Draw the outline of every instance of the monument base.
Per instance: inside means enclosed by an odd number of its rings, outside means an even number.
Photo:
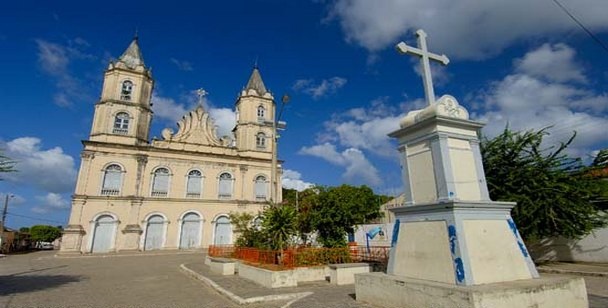
[[[548,275],[535,279],[529,279],[469,286],[462,286],[378,273],[355,274],[356,301],[383,307],[417,308],[422,307],[456,307],[460,308],[503,307],[533,307],[537,308],[570,307],[588,307],[588,300],[584,280],[580,277],[572,277],[556,275]]]

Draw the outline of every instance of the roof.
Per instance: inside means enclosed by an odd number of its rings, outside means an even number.
[[[267,93],[268,92],[262,80],[259,70],[256,65],[256,67],[254,67],[253,71],[245,88],[245,90],[249,90],[251,89],[255,90],[258,94],[259,95],[263,95]]]
[[[138,38],[139,37],[135,36],[130,44],[123,54],[119,58],[119,60],[125,63],[128,67],[133,68],[139,65],[144,65],[144,60],[140,48],[138,44]]]

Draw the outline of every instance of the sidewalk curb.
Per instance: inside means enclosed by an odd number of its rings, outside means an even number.
[[[544,273],[566,274],[576,275],[581,276],[585,276],[604,277],[608,277],[608,272],[594,272],[580,271],[568,270],[556,269],[552,268],[538,267],[538,271]]]
[[[272,301],[287,300],[291,301],[282,307],[288,307],[292,303],[300,299],[313,294],[313,292],[288,293],[284,294],[270,295],[253,297],[247,298],[243,298],[227,290],[220,286],[212,280],[188,268],[185,264],[181,264],[180,268],[182,272],[191,277],[200,281],[213,288],[221,294],[224,295],[237,304],[242,305],[260,302]]]
[[[137,257],[156,256],[177,255],[200,254],[206,254],[201,251],[174,251],[172,252],[163,252],[153,253],[139,252],[119,253],[97,254],[72,254],[60,253],[54,254],[54,258],[66,259],[77,258],[105,258],[128,257]]]

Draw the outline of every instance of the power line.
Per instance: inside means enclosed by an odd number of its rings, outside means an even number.
[[[574,21],[597,43],[608,53],[608,46],[605,44],[596,36],[585,26],[572,14],[557,0],[552,0],[555,4],[559,6],[570,18]]]
[[[9,212],[6,214],[17,217],[25,218],[33,220],[50,222],[55,223],[63,224],[66,222],[62,222],[54,220],[41,218],[33,217],[24,215],[16,214]]]

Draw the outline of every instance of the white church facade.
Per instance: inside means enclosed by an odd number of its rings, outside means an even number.
[[[178,123],[178,130],[164,129],[160,140],[149,140],[150,127],[153,116],[151,100],[154,83],[150,70],[145,65],[136,37],[119,59],[110,63],[104,74],[104,81],[100,100],[96,103],[94,117],[89,138],[83,141],[84,146],[68,225],[63,233],[61,253],[101,253],[131,250],[201,249],[213,244],[230,244],[234,240],[229,216],[230,212],[248,212],[256,214],[270,201],[281,202],[281,167],[277,164],[274,138],[275,100],[263,83],[258,68],[254,69],[246,86],[240,93],[235,104],[237,118],[232,137],[218,138],[213,121],[200,103],[195,109],[187,113]]]

